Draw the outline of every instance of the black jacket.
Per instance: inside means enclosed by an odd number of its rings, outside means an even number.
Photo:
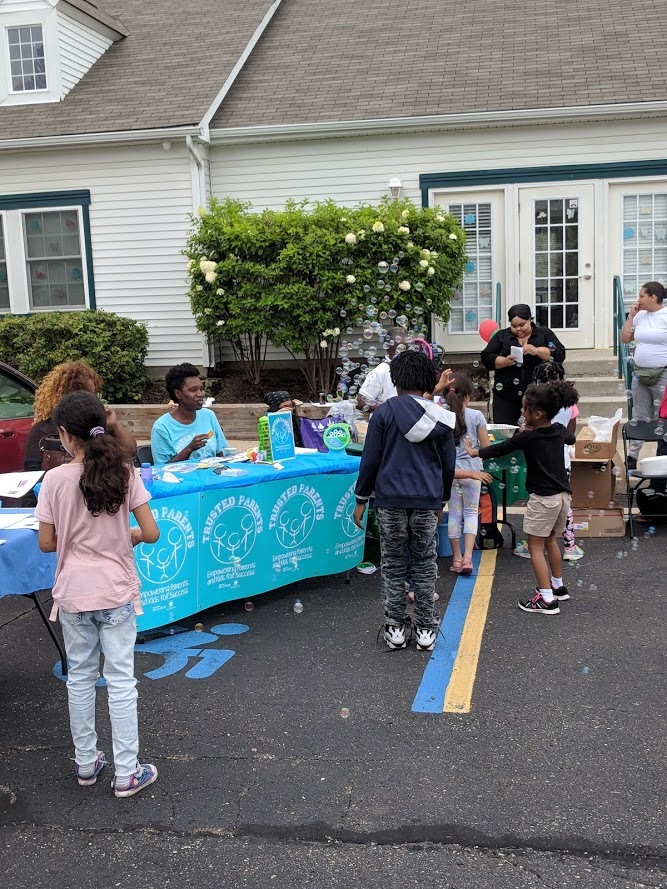
[[[358,500],[366,501],[374,494],[376,507],[396,508],[440,509],[450,496],[455,466],[455,447],[452,429],[455,422],[454,414],[425,399],[406,395],[391,398],[374,411],[368,427],[355,492]]]
[[[533,382],[533,375],[536,368],[544,361],[536,355],[524,355],[523,367],[518,365],[495,369],[495,359],[499,356],[508,357],[512,346],[520,346],[519,342],[510,327],[497,331],[481,354],[482,363],[490,371],[495,371],[495,386],[502,385],[502,389],[494,391],[494,397],[510,400],[521,399],[517,392],[524,392],[527,386]],[[551,354],[555,362],[561,363],[565,360],[566,352],[564,347],[553,332],[548,328],[532,324],[533,332],[527,343],[536,347],[554,347]],[[513,383],[518,378],[519,384]]]

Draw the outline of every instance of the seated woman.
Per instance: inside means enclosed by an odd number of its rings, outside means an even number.
[[[165,379],[165,385],[171,399],[177,405],[174,410],[166,413],[155,421],[151,431],[151,447],[155,464],[160,464],[208,458],[221,454],[228,445],[226,438],[214,412],[204,407],[204,387],[197,368],[193,364],[185,363],[169,369]]]
[[[299,419],[295,415],[295,404],[290,395],[286,390],[278,390],[267,393],[264,398],[264,402],[269,407],[267,413],[272,413],[284,411],[288,411],[292,413],[292,422],[296,447],[303,447],[303,444],[300,432]]]
[[[24,471],[36,471],[42,469],[45,440],[49,438],[54,441],[58,441],[58,430],[51,418],[53,410],[64,396],[74,391],[87,391],[98,395],[102,388],[102,381],[98,374],[84,361],[77,360],[64,362],[54,367],[43,379],[35,394],[34,411],[34,425],[27,438],[24,456]],[[136,439],[119,422],[113,408],[106,407],[108,429],[133,456],[138,449]]]

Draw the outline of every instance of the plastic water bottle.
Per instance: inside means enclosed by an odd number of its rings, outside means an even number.
[[[145,486],[151,485],[153,481],[152,467],[150,463],[141,463],[140,474],[141,479]]]
[[[261,416],[258,422],[258,428],[259,450],[265,452],[265,460],[271,462],[272,462],[272,454],[268,418],[265,416]]]
[[[294,604],[293,609],[295,614],[299,614],[303,612],[304,607],[302,603],[298,598]]]

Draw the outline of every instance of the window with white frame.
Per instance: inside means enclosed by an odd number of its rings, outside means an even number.
[[[27,26],[6,28],[9,56],[12,92],[16,93],[37,91],[47,89],[46,65],[43,32],[42,26],[38,24]]]
[[[78,212],[74,210],[30,212],[23,213],[23,224],[31,310],[71,308],[84,308],[86,304]]]
[[[667,193],[624,195],[622,205],[622,274],[624,302],[627,310],[636,299],[641,286],[646,282],[656,280],[667,284]]]
[[[490,203],[449,204],[449,211],[457,220],[465,232],[467,261],[464,273],[462,289],[455,294],[451,307],[449,326],[449,333],[476,333],[482,320],[493,318],[492,236]]]
[[[89,216],[90,193],[86,190],[0,196],[0,313],[24,314],[33,312],[78,310],[95,307]]]
[[[7,270],[6,253],[4,233],[4,222],[2,216],[0,216],[0,312],[9,310],[10,306],[9,297],[9,290]]]

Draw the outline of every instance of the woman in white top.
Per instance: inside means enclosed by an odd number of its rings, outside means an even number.
[[[454,434],[456,448],[456,470],[448,507],[449,515],[448,530],[453,556],[452,571],[465,575],[473,572],[472,555],[478,528],[479,502],[482,482],[490,482],[493,477],[484,472],[481,458],[469,456],[466,446],[466,437],[470,442],[471,448],[487,447],[490,443],[484,415],[479,411],[467,407],[473,395],[473,383],[467,375],[456,372],[443,392],[444,405],[456,415]],[[462,532],[464,544],[462,552],[461,545]]]
[[[637,345],[634,354],[634,370],[632,378],[633,417],[640,420],[650,419],[658,413],[657,409],[667,386],[667,307],[662,306],[665,296],[665,288],[658,282],[648,282],[641,287],[637,302],[632,305],[621,332],[621,340],[625,345],[635,340]],[[628,466],[632,469],[636,468],[638,458],[642,442],[630,440]]]

